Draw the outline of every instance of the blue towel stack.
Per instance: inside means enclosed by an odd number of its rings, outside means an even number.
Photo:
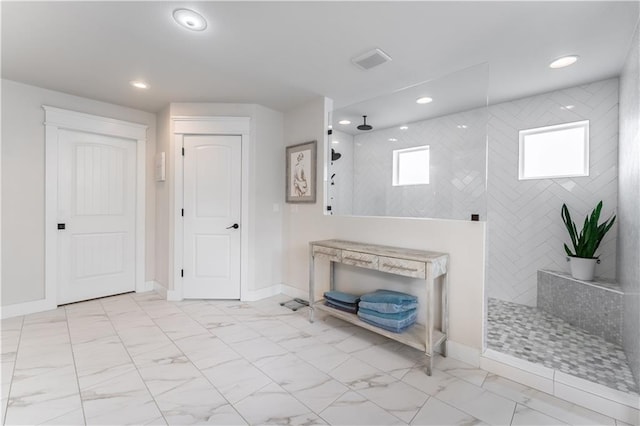
[[[360,297],[359,308],[357,313],[360,319],[368,323],[392,332],[400,333],[406,330],[416,322],[417,316],[417,297],[404,293],[387,290],[378,290],[374,292],[366,294]]]
[[[330,291],[324,293],[325,301],[325,305],[354,314],[358,312],[358,303],[360,299],[359,296],[354,295],[347,293],[336,291]]]

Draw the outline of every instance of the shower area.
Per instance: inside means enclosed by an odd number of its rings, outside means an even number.
[[[631,56],[622,76],[487,105],[488,66],[480,65],[426,83],[409,93],[400,92],[333,111],[328,169],[327,214],[367,216],[419,217],[487,221],[485,293],[485,354],[495,353],[499,359],[514,359],[519,368],[559,372],[635,398],[639,394],[640,352],[638,348],[640,256],[638,149],[632,126],[638,115],[638,90],[628,89],[638,74]],[[588,121],[588,173],[584,176],[525,179],[519,174],[520,154],[519,135],[520,131]],[[580,228],[582,218],[602,200],[604,205],[601,221],[616,213],[617,221],[600,246],[595,280],[588,282],[571,279],[563,244],[570,241],[560,214],[562,205],[566,203]],[[399,106],[414,101],[420,91],[449,102],[430,116],[421,116],[418,108],[408,112]],[[355,126],[362,123],[364,114],[372,130],[358,131]]]
[[[626,156],[619,124],[626,113],[619,97],[621,80],[613,78],[508,102],[490,107],[488,132],[487,239],[487,272],[485,290],[487,298],[486,348],[625,393],[638,394],[637,371],[632,371],[634,353],[627,348],[637,343],[638,335],[630,321],[639,316],[625,299],[638,297],[618,279],[621,260],[619,255],[620,241],[634,226],[619,199],[621,194],[634,191],[619,176],[624,173],[617,158]],[[558,177],[523,180],[518,175],[520,148],[516,138],[520,131],[553,125],[588,121],[588,176]],[[602,221],[616,213],[618,220],[602,242],[598,251],[600,258],[594,281],[575,280],[571,277],[563,244],[570,239],[560,214],[564,202],[573,213],[579,229],[585,216],[599,203],[603,201]],[[638,252],[626,247],[626,259],[638,261]]]

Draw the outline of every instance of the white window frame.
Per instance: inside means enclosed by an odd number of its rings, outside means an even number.
[[[573,122],[524,130],[519,131],[519,164],[518,168],[519,176],[519,180],[529,180],[546,179],[589,176],[589,120]],[[525,139],[527,136],[534,135],[562,130],[574,129],[575,128],[584,128],[584,139],[583,143],[584,157],[583,173],[571,173],[559,175],[537,176],[525,176],[524,163],[525,165]]]
[[[392,178],[392,186],[405,186],[426,185],[430,183],[430,148],[428,144],[420,146],[402,149],[397,149],[393,150],[392,167],[393,165]],[[415,152],[418,151],[427,151],[429,155],[429,161],[427,165],[428,169],[427,182],[423,183],[414,183],[410,184],[404,183],[404,184],[399,182],[400,168],[399,160],[401,154]]]

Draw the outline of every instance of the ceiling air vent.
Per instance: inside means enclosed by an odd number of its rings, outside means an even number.
[[[364,70],[368,70],[384,63],[392,60],[392,58],[380,49],[376,48],[363,54],[356,57],[352,58],[352,61],[355,65]]]

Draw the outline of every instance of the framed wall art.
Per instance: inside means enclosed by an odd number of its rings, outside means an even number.
[[[317,141],[312,141],[286,147],[286,203],[316,203],[316,170],[317,164],[316,160],[317,150]]]

